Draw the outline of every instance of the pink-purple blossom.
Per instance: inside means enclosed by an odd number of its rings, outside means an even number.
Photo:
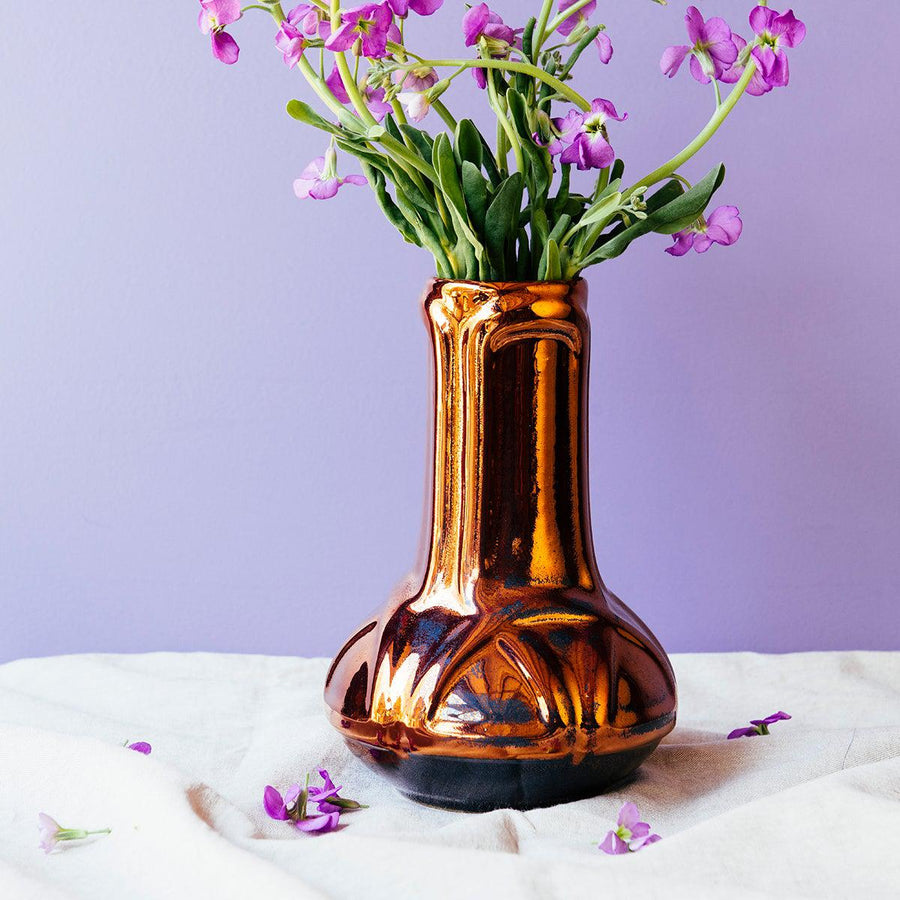
[[[355,54],[373,59],[382,58],[387,55],[387,43],[392,32],[393,20],[393,12],[388,2],[377,4],[365,4],[342,12],[342,23],[325,41],[325,48],[337,52],[341,52],[352,49]]]
[[[234,22],[242,17],[240,0],[200,0],[199,27],[203,34],[210,34],[213,55],[223,63],[229,65],[236,63],[239,56],[239,48],[233,37],[224,30],[225,26]]]
[[[39,847],[47,854],[53,851],[59,842],[74,840],[80,840],[92,835],[109,834],[111,829],[88,830],[82,829],[72,829],[63,827],[54,819],[46,813],[41,812],[38,816],[38,829],[40,837]]]
[[[275,787],[267,786],[264,791],[263,804],[266,813],[272,818],[279,821],[291,821],[298,830],[305,832],[328,832],[337,828],[342,811],[363,808],[359,802],[339,797],[340,787],[335,786],[327,770],[319,769],[319,774],[323,781],[323,786],[308,786],[309,777],[305,788],[298,784],[293,785],[282,795]],[[311,812],[311,806],[315,806],[316,810]]]
[[[723,73],[719,80],[725,83],[733,84],[740,80],[746,67],[741,63],[742,53],[747,45],[746,40],[736,33],[733,33],[733,38],[739,54],[737,63]],[[747,94],[754,96],[761,96],[771,91],[773,86],[766,82],[758,65],[757,64],[745,90]]]
[[[294,182],[293,187],[296,196],[300,199],[326,200],[334,197],[342,186],[346,184],[355,185],[364,185],[369,182],[363,175],[349,175],[343,178],[337,176],[337,155],[333,147],[330,147],[324,156],[318,157],[311,162]]]
[[[770,734],[768,726],[778,721],[789,720],[793,717],[783,711],[779,711],[763,719],[757,720],[751,720],[751,727],[745,727],[736,729],[729,733],[727,737],[728,740],[744,737],[750,737]]]
[[[599,849],[610,855],[618,855],[637,851],[648,845],[661,840],[660,835],[651,833],[651,829],[649,824],[640,820],[640,814],[638,808],[634,803],[628,802],[623,805],[619,814],[616,828],[609,831],[607,835],[599,845]]]
[[[564,19],[557,29],[562,36],[569,37],[578,27],[587,27],[589,18],[596,10],[596,0],[592,0],[584,6]],[[597,48],[601,61],[605,64],[609,62],[613,54],[612,42],[604,30],[600,30],[593,42]],[[560,0],[559,11],[563,13],[577,3],[579,0]]]
[[[519,32],[504,23],[500,15],[491,10],[485,2],[468,9],[463,17],[462,26],[466,46],[471,47],[481,43],[489,58],[496,59],[508,58],[512,48],[520,46]],[[474,68],[472,73],[479,87],[485,90],[487,83],[487,76],[483,68]]]
[[[701,83],[708,83],[714,78],[719,81],[722,76],[736,61],[738,53],[730,27],[721,17],[715,17],[705,20],[699,10],[692,5],[686,12],[685,20],[691,45],[677,45],[666,48],[660,62],[661,71],[671,78],[678,72],[685,58],[690,54],[690,71],[694,78]]]
[[[401,18],[405,18],[408,14],[410,10],[422,16],[430,16],[442,7],[444,0],[387,0],[394,14]]]
[[[311,4],[303,3],[293,8],[286,14],[285,21],[298,28],[308,37],[318,36],[324,39],[330,34],[330,19],[328,14],[321,8]]]
[[[305,34],[298,25],[291,23],[288,18],[282,21],[275,38],[275,46],[282,53],[284,63],[289,69],[294,67],[299,63],[307,44]]]
[[[804,40],[806,33],[806,25],[796,17],[791,9],[784,13],[763,6],[757,6],[750,12],[749,21],[752,31],[757,35],[758,45],[753,48],[752,54],[757,63],[763,79],[771,88],[786,86],[789,81],[789,71],[788,58],[784,48],[792,48],[797,46]]]
[[[699,253],[704,253],[714,244],[725,246],[733,245],[742,233],[742,223],[737,206],[720,206],[705,218],[701,217],[689,227],[672,235],[674,242],[665,252],[676,257],[682,257],[692,249]]]
[[[623,122],[627,117],[627,113],[620,116],[612,102],[601,98],[592,101],[590,112],[581,112],[571,109],[565,118],[557,118],[552,120],[554,135],[547,147],[551,155],[559,155],[561,164],[575,164],[581,170],[606,168],[615,160],[615,154],[607,139],[606,122],[610,119]]]
[[[387,114],[392,113],[392,105],[385,100],[386,93],[383,88],[366,85],[361,92],[367,108],[377,122],[381,122]],[[339,69],[335,63],[330,74],[326,77],[325,82],[338,101],[345,105],[350,104],[351,100],[345,86]]]
[[[136,742],[127,744],[127,748],[144,755],[148,755],[152,752],[152,747],[150,743],[143,741]]]

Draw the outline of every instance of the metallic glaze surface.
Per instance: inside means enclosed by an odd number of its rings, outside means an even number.
[[[332,663],[324,690],[332,721],[358,755],[392,775],[406,793],[429,802],[486,809],[484,797],[466,802],[466,782],[476,783],[471,761],[505,761],[514,767],[533,760],[532,772],[572,772],[590,758],[579,777],[579,795],[604,789],[630,773],[675,725],[676,687],[668,657],[651,632],[603,583],[597,569],[591,533],[587,471],[587,405],[590,338],[586,283],[495,283],[434,281],[424,297],[424,311],[434,350],[434,446],[430,501],[419,565],[382,608],[351,637]],[[525,797],[507,797],[499,786],[486,807],[551,802],[571,794],[565,783],[543,785]],[[436,757],[428,766],[408,763],[424,755]],[[510,783],[526,778],[510,769]]]

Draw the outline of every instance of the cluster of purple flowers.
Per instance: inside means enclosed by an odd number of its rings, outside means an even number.
[[[283,795],[275,788],[269,785],[265,788],[263,802],[266,813],[273,819],[280,821],[289,821],[299,830],[305,832],[329,832],[338,828],[341,812],[363,808],[360,803],[339,796],[340,787],[335,786],[327,770],[319,769],[319,774],[323,781],[323,786],[308,786],[304,787],[299,784],[292,785]],[[311,811],[312,806],[316,806],[316,812]]]
[[[690,45],[677,45],[666,48],[660,62],[661,71],[671,78],[677,73],[686,58],[690,57],[689,71],[697,81],[706,84],[714,80],[726,83],[736,83],[743,74],[747,61],[747,41],[733,31],[722,17],[711,17],[707,21],[696,7],[690,6],[685,16]],[[762,5],[756,7],[750,12],[749,23],[756,38],[749,54],[755,60],[756,70],[747,88],[748,93],[758,96],[789,83],[788,57],[784,49],[799,46],[806,34],[805,24],[798,20],[791,9],[783,14]]]
[[[604,25],[591,22],[598,9],[596,0],[555,0],[555,10],[546,2],[525,29],[510,25],[486,2],[467,2],[461,21],[463,42],[476,58],[427,61],[407,49],[402,25],[410,15],[431,16],[444,6],[444,0],[384,0],[337,8],[317,0],[296,5],[285,14],[278,3],[269,5],[278,25],[274,43],[288,69],[299,68],[337,118],[327,152],[311,161],[293,184],[297,198],[322,200],[334,197],[342,186],[372,183],[379,191],[380,177],[365,166],[366,175],[338,176],[336,144],[354,154],[339,129],[354,128],[353,115],[358,121],[358,135],[373,134],[361,159],[383,151],[391,167],[400,167],[416,187],[423,173],[440,192],[444,189],[427,148],[435,144],[428,134],[414,146],[399,127],[420,122],[434,109],[454,133],[457,123],[439,99],[457,75],[468,68],[480,89],[490,89],[489,101],[506,133],[498,141],[498,154],[514,150],[520,170],[531,140],[546,152],[541,168],[571,167],[600,173],[594,207],[587,203],[583,212],[593,223],[603,188],[617,177],[609,174],[616,160],[608,124],[627,120],[610,99],[583,97],[569,86],[571,65],[593,43],[603,64],[611,62],[613,47]],[[790,9],[783,13],[760,4],[749,12],[749,42],[719,16],[705,17],[695,5],[687,8],[685,19],[689,44],[667,46],[659,63],[663,73],[672,79],[686,62],[695,81],[715,86],[720,121],[712,120],[703,133],[702,147],[735,104],[723,104],[719,84],[739,85],[736,89],[757,97],[789,83],[788,51],[803,42],[807,28]],[[677,219],[669,254],[676,257],[734,244],[742,234],[742,220],[736,206],[723,205],[681,227],[688,218]],[[243,9],[238,0],[200,0],[199,28],[210,37],[213,55],[228,66],[238,61],[239,47],[226,28],[241,18]],[[613,228],[647,218],[643,192],[670,176],[691,187],[675,170],[697,149],[652,173],[652,178],[628,188],[608,188],[617,203],[605,221]],[[581,224],[574,212],[572,226],[556,248],[569,275],[605,256],[593,253],[585,240],[573,249]],[[512,72],[536,85],[523,93],[530,105],[523,125],[506,102],[507,91],[517,89]],[[412,219],[412,235],[422,230],[411,207],[423,205],[407,197],[400,216]],[[420,246],[453,245],[459,235],[448,235]],[[603,244],[602,227],[588,231],[596,245]],[[321,59],[315,67],[305,57],[312,47]],[[329,74],[324,62],[326,51],[336,55]],[[484,235],[472,238],[472,248],[482,250]],[[457,68],[441,81],[436,68]],[[562,41],[551,47],[546,39],[556,32]],[[553,103],[571,104],[554,116]],[[504,159],[496,158],[505,176],[510,174]],[[648,223],[646,230],[671,231]],[[568,65],[563,54],[571,47]],[[396,220],[396,208],[386,205]]]

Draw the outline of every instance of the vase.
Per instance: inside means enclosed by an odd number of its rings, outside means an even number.
[[[422,303],[433,349],[433,446],[422,548],[416,570],[399,585],[388,602],[350,637],[329,668],[324,692],[331,720],[357,757],[395,782],[405,795],[430,805],[474,811],[542,806],[599,793],[626,780],[675,725],[676,685],[668,657],[646,625],[603,584],[596,565],[589,509],[587,437],[589,346],[586,283],[580,279],[570,283],[484,283],[437,280],[429,285]]]

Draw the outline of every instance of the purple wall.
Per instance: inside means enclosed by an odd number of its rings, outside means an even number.
[[[300,76],[285,70],[271,46],[271,24],[259,13],[233,29],[244,51],[230,70],[211,59],[190,0],[161,0],[134,17],[107,0],[53,24],[27,4],[5,8],[0,45],[0,192],[0,658],[94,650],[202,649],[328,655],[412,562],[420,522],[426,418],[426,337],[415,305],[430,268],[428,256],[399,242],[363,189],[349,188],[331,204],[304,204],[292,197],[291,180],[325,144],[281,112],[287,98],[305,95]],[[688,171],[699,175],[721,158],[730,166],[719,200],[740,206],[746,229],[738,246],[676,261],[662,252],[668,239],[652,236],[590,274],[594,345],[591,425],[594,529],[601,568],[609,585],[639,612],[671,650],[898,648],[896,598],[900,572],[900,392],[895,85],[898,19],[890,4],[869,1],[852,17],[838,0],[797,1],[810,36],[793,54],[791,88],[742,103],[720,138]],[[616,55],[608,70],[592,62],[579,79],[585,94],[607,96],[632,115],[611,134],[633,177],[679,149],[711,111],[712,93],[683,74],[669,83],[656,68],[663,46],[683,39],[680,4],[661,9],[648,1],[606,4]],[[720,0],[701,8],[745,24],[748,1]],[[457,40],[461,2],[449,0],[433,23]],[[481,101],[466,81],[462,110]]]

